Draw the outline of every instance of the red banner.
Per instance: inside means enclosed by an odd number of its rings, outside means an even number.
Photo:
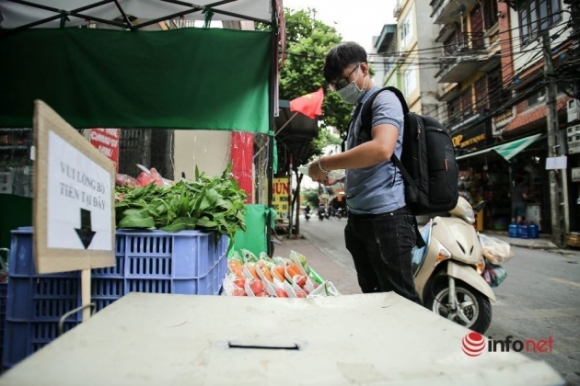
[[[254,173],[253,168],[254,146],[254,137],[252,133],[232,132],[231,141],[231,147],[232,173],[239,184],[240,188],[244,190],[248,195],[246,202],[247,204],[253,203],[253,189]]]
[[[117,172],[118,170],[119,148],[120,129],[99,128],[95,128],[90,130],[90,143],[98,149],[102,153],[114,162]]]

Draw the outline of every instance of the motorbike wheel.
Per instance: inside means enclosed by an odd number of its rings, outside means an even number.
[[[441,285],[436,287],[425,303],[425,307],[431,310],[438,315],[442,316],[481,334],[485,333],[491,324],[492,316],[491,304],[488,298],[460,280],[456,280],[455,288],[458,306],[458,310],[454,312],[451,309],[448,298],[450,288],[446,285]]]

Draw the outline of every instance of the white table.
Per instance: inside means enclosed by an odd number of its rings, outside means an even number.
[[[383,385],[556,385],[564,383],[560,376],[544,362],[535,362],[518,353],[484,353],[477,358],[468,357],[461,349],[461,341],[468,331],[392,293],[369,294],[313,299],[290,299],[208,296],[162,295],[132,293],[121,299],[25,360],[0,378],[0,385],[64,385],[76,386],[105,385],[249,385]],[[244,345],[299,346],[298,350],[282,349],[229,348],[229,341]]]

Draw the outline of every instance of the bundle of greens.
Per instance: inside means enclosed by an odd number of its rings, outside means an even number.
[[[116,188],[116,214],[117,228],[150,229],[159,229],[169,232],[175,232],[183,230],[198,230],[210,232],[215,232],[217,241],[223,233],[230,238],[230,249],[233,243],[235,233],[240,230],[246,231],[244,203],[248,195],[238,187],[238,183],[231,177],[231,163],[221,177],[213,178],[207,176],[196,168],[195,181],[181,181],[172,186],[158,186],[154,184],[150,184],[143,187],[131,187],[125,186]]]

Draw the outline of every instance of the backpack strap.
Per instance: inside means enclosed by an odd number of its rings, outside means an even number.
[[[351,127],[353,123],[356,119],[362,107],[362,103],[358,103],[354,111],[351,119],[347,127],[347,132],[346,137],[342,140],[341,147],[341,151],[344,152],[346,151],[346,145],[345,147],[346,142],[348,139],[348,135],[351,129]]]
[[[375,97],[383,91],[391,91],[396,95],[400,102],[402,107],[404,118],[404,120],[409,112],[409,108],[405,99],[401,91],[394,87],[384,87],[371,96],[365,103],[362,108],[361,119],[361,132],[365,131],[369,133],[372,129],[372,107]],[[418,187],[408,172],[404,167],[398,157],[393,153],[391,160],[395,166],[395,167],[399,169],[404,179],[414,190],[418,191]]]
[[[379,90],[369,97],[362,107],[361,120],[361,131],[365,131],[369,133],[372,129],[372,106],[376,97],[383,91],[392,91],[399,100],[401,104],[404,117],[409,113],[409,108],[405,99],[401,91],[395,87],[389,86],[391,87],[385,87]]]

